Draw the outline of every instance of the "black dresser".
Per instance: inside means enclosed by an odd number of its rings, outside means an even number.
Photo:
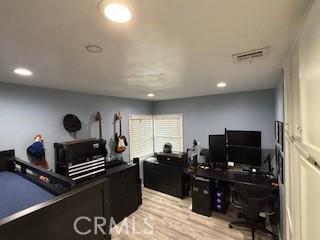
[[[106,141],[102,139],[87,139],[77,141],[54,144],[56,161],[56,172],[72,179],[75,183],[75,187],[83,186],[100,178],[108,178],[110,186],[108,198],[104,200],[109,202],[111,209],[111,215],[116,223],[118,223],[137,210],[142,203],[141,182],[139,175],[139,159],[134,159],[134,164],[128,164],[122,161],[117,161],[107,162],[106,159],[107,151],[105,147]]]
[[[110,197],[111,215],[116,223],[120,222],[126,217],[135,212],[142,203],[141,182],[139,175],[139,166],[135,164],[133,165],[123,164],[107,170],[106,177],[109,178],[110,188]]]
[[[188,177],[184,171],[184,167],[160,163],[157,161],[151,162],[145,160],[143,164],[144,180],[144,187],[168,194],[182,199],[186,194],[189,190],[189,184]]]

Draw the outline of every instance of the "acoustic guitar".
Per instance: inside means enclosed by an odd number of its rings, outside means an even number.
[[[122,127],[121,123],[122,117],[120,112],[119,111],[116,115],[116,122],[119,121],[119,136],[116,132],[115,135],[115,152],[117,153],[121,153],[125,151],[126,150],[127,142],[126,138],[123,134],[122,136]]]

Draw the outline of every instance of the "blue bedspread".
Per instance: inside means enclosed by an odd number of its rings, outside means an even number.
[[[0,171],[0,219],[35,205],[46,201],[53,198],[55,196],[28,180],[12,172]]]

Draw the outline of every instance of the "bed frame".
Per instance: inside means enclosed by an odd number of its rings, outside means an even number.
[[[32,165],[15,157],[14,150],[8,151],[0,152],[0,171],[9,171],[14,172],[43,188],[56,196],[54,199],[39,204],[11,215],[0,220],[0,232],[1,240],[44,240],[55,240],[59,239],[68,240],[82,240],[87,239],[94,240],[111,239],[108,230],[108,223],[104,229],[107,234],[100,233],[94,234],[93,222],[95,217],[103,217],[110,220],[110,204],[108,203],[109,187],[108,179],[100,179],[96,181],[75,189],[73,182],[67,178]],[[80,235],[75,232],[74,227],[74,220],[82,215],[92,220],[91,222],[87,221],[81,221],[78,226],[79,230],[83,231],[92,230],[88,235]],[[50,179],[48,183],[41,180],[37,177],[39,175],[44,176]]]

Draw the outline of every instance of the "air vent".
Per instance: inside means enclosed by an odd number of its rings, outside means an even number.
[[[268,47],[265,47],[265,48],[254,50],[246,52],[236,54],[232,55],[232,57],[235,63],[247,62],[251,62],[255,60],[261,59],[265,57],[266,57],[268,51]]]

